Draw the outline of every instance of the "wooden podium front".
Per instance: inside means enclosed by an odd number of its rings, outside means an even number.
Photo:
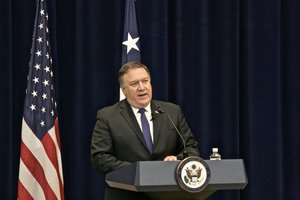
[[[109,173],[106,175],[105,180],[110,187],[139,192],[144,192],[154,199],[160,200],[181,200],[194,199],[200,200],[205,199],[217,190],[239,190],[244,189],[248,182],[244,163],[242,159],[226,159],[224,160],[205,160],[209,167],[211,174],[208,186],[202,191],[198,193],[189,193],[181,189],[176,182],[175,172],[177,166],[180,161],[141,161],[119,169]]]

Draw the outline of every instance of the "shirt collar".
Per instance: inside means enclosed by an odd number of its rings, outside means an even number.
[[[150,102],[144,109],[149,113],[151,113],[151,107]],[[140,108],[136,108],[132,106],[131,107],[134,113],[138,113],[139,109]]]

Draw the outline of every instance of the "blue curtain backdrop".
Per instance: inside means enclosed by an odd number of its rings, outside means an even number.
[[[245,162],[249,183],[243,191],[221,191],[213,195],[210,199],[237,200],[297,200],[300,195],[300,40],[300,1],[296,0],[239,0],[136,0],[136,8],[142,53],[142,61],[151,69],[154,98],[173,102],[181,105],[191,128],[198,141],[202,158],[208,159],[212,147],[218,147],[224,159],[232,159],[243,158]],[[119,93],[117,74],[121,61],[121,46],[123,30],[125,0],[48,0],[51,41],[60,128],[66,199],[81,200],[85,199],[98,200],[103,198],[104,178],[93,171],[90,161],[90,142],[97,110],[102,107],[118,101]],[[7,0],[0,3],[0,58],[1,62],[0,83],[1,104],[0,109],[1,124],[0,143],[1,160],[0,169],[0,187],[1,199],[16,199],[18,174],[22,114],[29,60],[35,10],[35,0],[17,1]]]

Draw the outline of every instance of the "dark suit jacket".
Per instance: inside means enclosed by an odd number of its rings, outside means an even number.
[[[91,150],[92,165],[97,172],[104,174],[137,161],[154,160],[162,160],[169,155],[182,156],[183,148],[182,142],[175,129],[166,114],[168,113],[185,140],[187,149],[189,155],[194,155],[199,156],[198,146],[179,106],[171,103],[153,100],[151,103],[151,107],[153,116],[153,136],[154,134],[153,150],[152,154],[149,152],[141,130],[131,107],[125,99],[111,106],[98,110],[96,123],[92,137]],[[118,193],[114,188],[109,191],[106,191],[106,199],[111,200],[116,198],[111,197],[108,198],[108,193]],[[156,110],[163,110],[165,113],[157,113]],[[117,198],[124,199],[124,193],[122,196]]]

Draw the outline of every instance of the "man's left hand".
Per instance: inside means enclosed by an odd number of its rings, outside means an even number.
[[[172,155],[166,157],[165,156],[164,161],[177,161],[177,157]]]

